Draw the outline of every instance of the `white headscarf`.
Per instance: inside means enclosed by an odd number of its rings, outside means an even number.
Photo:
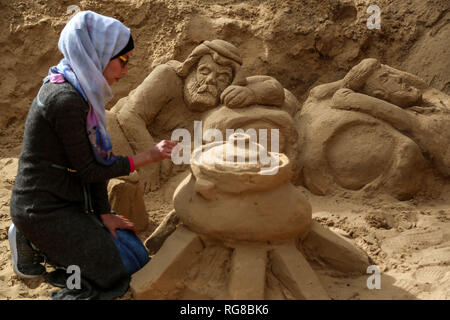
[[[77,89],[89,103],[92,108],[89,113],[87,121],[87,131],[96,159],[103,164],[111,164],[114,160],[110,138],[106,130],[105,106],[114,95],[103,73],[111,59],[127,46],[130,36],[130,29],[114,18],[104,16],[91,11],[81,11],[74,16],[62,30],[58,44],[59,50],[63,53],[64,57],[57,66],[50,68],[48,79],[52,80],[53,75],[61,75]]]
[[[74,16],[67,24],[62,31],[59,40],[58,47],[73,70],[83,91],[85,96],[92,106],[100,122],[106,127],[105,112],[105,105],[110,101],[113,96],[112,91],[107,81],[103,75],[104,70],[112,57],[119,53],[128,43],[130,36],[130,29],[125,26],[119,21],[115,19],[101,15],[91,11],[81,11]]]

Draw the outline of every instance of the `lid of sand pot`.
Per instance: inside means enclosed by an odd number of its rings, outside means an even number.
[[[221,191],[233,193],[240,193],[244,191],[254,191],[271,189],[290,180],[292,174],[289,159],[283,154],[268,151],[263,145],[256,142],[257,138],[243,133],[235,133],[230,136],[226,142],[221,141],[208,144],[196,149],[191,158],[191,166],[193,173],[197,179],[208,181],[216,185]]]
[[[210,237],[227,241],[249,241],[253,242],[282,241],[301,237],[307,233],[311,220],[311,208],[308,202],[301,192],[290,183],[291,169],[288,158],[283,154],[267,152],[262,146],[253,141],[248,135],[240,134],[234,134],[225,142],[215,142],[204,146],[195,150],[191,160],[192,173],[179,185],[174,194],[174,207],[183,224],[193,231]]]

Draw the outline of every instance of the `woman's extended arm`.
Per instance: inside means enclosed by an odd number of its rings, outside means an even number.
[[[172,149],[179,143],[175,141],[166,140],[162,140],[152,149],[146,152],[135,155],[132,157],[134,164],[135,170],[150,163],[157,162],[161,161],[165,159],[171,158]]]
[[[149,163],[161,161],[171,157],[172,149],[178,142],[166,140],[161,140],[154,148],[147,152],[141,153],[137,155],[133,156],[131,160],[134,164],[135,170]],[[118,229],[127,229],[137,233],[136,229],[133,223],[124,217],[119,215],[110,214],[108,210],[100,214],[102,221],[105,226],[116,239],[117,237],[115,230]]]
[[[116,177],[129,175],[131,167],[128,157],[118,156],[117,160],[109,166],[103,165],[97,162],[91,149],[86,130],[86,119],[87,113],[83,104],[84,102],[79,96],[74,93],[72,94],[63,94],[54,101],[54,107],[52,120],[55,131],[63,146],[68,159],[72,168],[78,172],[83,181],[88,183],[105,181]],[[148,151],[138,154],[132,157],[136,169],[152,162],[157,162],[170,157],[171,150],[177,143],[164,140]]]

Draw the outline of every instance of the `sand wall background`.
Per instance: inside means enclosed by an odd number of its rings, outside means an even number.
[[[275,77],[301,101],[305,99],[309,89],[318,84],[340,79],[351,67],[364,58],[371,57],[378,58],[381,62],[420,76],[437,89],[450,93],[450,62],[448,58],[450,30],[449,2],[444,0],[338,0],[293,0],[225,1],[149,0],[75,1],[36,1],[0,0],[0,28],[5,31],[0,34],[0,55],[2,59],[0,66],[0,148],[10,155],[17,155],[23,131],[24,119],[30,104],[50,66],[55,65],[62,57],[57,48],[59,33],[76,8],[93,11],[119,19],[131,28],[137,48],[130,63],[128,78],[113,87],[115,97],[110,106],[140,83],[156,65],[172,59],[183,60],[200,41],[207,39],[222,38],[235,44],[242,50],[245,70],[250,74],[265,74]],[[368,30],[366,22],[370,15],[366,11],[370,4],[377,4],[381,10],[381,30]]]

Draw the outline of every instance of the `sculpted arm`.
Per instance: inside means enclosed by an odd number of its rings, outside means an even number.
[[[277,80],[271,77],[258,75],[258,76],[247,77],[247,86],[239,86],[233,85],[226,88],[221,96],[221,102],[231,108],[243,108],[255,104],[268,105],[280,107],[282,106],[285,98],[284,88]]]
[[[387,122],[393,126],[398,130],[405,133],[410,133],[420,127],[420,123],[411,115],[403,109],[386,101],[363,94],[357,93],[349,89],[339,89],[333,96],[332,101],[333,107],[339,109],[359,111],[370,115],[376,118]]]
[[[256,97],[256,104],[270,105],[279,107],[283,104],[285,96],[283,86],[276,79],[269,76],[265,76],[257,75],[258,76],[247,77],[247,87],[251,89],[255,93]]]
[[[331,97],[338,90],[344,87],[344,82],[343,80],[339,80],[334,82],[325,84],[319,85],[313,88],[310,92],[310,96],[314,97],[316,99],[325,99]]]

